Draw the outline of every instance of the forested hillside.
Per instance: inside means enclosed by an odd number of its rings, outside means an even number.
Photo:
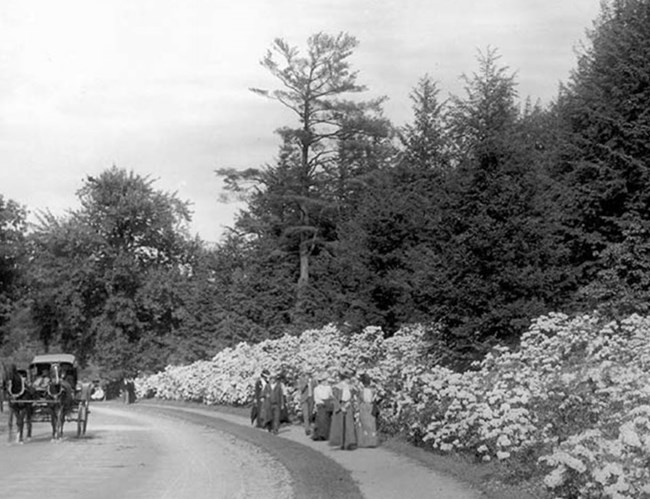
[[[412,89],[413,120],[405,126],[395,126],[382,112],[385,96],[374,96],[350,61],[358,42],[352,34],[314,34],[303,47],[293,47],[278,38],[261,61],[278,85],[251,91],[290,110],[295,119],[278,130],[278,153],[264,166],[247,170],[217,170],[231,194],[247,202],[221,243],[212,247],[189,235],[190,201],[157,189],[153,181],[117,167],[108,168],[99,176],[80,179],[79,208],[61,217],[41,213],[40,223],[28,229],[22,201],[0,198],[0,356],[26,358],[36,351],[63,349],[75,354],[110,378],[213,357],[219,350],[243,340],[253,343],[335,323],[349,335],[377,325],[387,338],[405,324],[422,324],[431,353],[446,367],[462,370],[497,345],[515,345],[534,319],[550,312],[570,313],[597,310],[613,319],[648,311],[650,275],[650,127],[650,0],[614,0],[604,5],[570,75],[553,102],[545,106],[517,93],[517,75],[495,48],[478,53],[476,66],[461,77],[465,91],[449,98],[432,74],[424,74]]]

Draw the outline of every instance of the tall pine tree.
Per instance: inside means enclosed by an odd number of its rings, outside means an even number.
[[[336,226],[341,212],[346,210],[342,204],[354,198],[350,195],[353,184],[370,169],[379,167],[381,162],[374,161],[375,140],[385,140],[390,126],[381,116],[381,99],[369,101],[352,100],[351,97],[367,89],[357,83],[357,72],[352,70],[349,60],[358,43],[355,38],[345,33],[334,36],[319,32],[308,38],[305,54],[282,39],[277,39],[261,63],[279,81],[279,88],[271,90],[253,88],[253,92],[280,103],[291,111],[297,119],[297,126],[286,126],[278,130],[281,140],[280,156],[275,166],[243,173],[230,170],[217,171],[234,187],[245,177],[254,181],[257,188],[244,215],[237,223],[239,229],[245,231],[254,227],[275,241],[275,250],[296,260],[296,293],[293,321],[300,321],[314,309],[309,298],[312,281],[312,260],[336,239]]]

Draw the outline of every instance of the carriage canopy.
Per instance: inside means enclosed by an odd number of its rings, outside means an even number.
[[[47,367],[49,369],[50,366],[55,363],[63,364],[67,364],[72,367],[76,370],[78,368],[78,364],[76,358],[73,354],[64,354],[50,354],[36,355],[33,359],[30,365],[30,368],[36,367],[41,368]]]

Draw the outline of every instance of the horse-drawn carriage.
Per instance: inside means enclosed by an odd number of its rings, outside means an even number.
[[[5,376],[5,391],[7,395],[10,409],[9,424],[11,438],[12,421],[16,419],[18,430],[18,440],[22,441],[23,425],[27,424],[27,437],[31,436],[31,422],[50,422],[52,426],[52,439],[58,439],[62,436],[64,422],[77,422],[76,436],[79,437],[85,434],[88,420],[91,385],[80,381],[78,377],[79,368],[75,356],[70,354],[47,354],[34,356],[24,376],[14,365]]]

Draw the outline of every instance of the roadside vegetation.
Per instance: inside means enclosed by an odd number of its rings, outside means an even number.
[[[497,348],[469,370],[459,373],[432,363],[422,327],[404,328],[387,340],[378,328],[369,328],[351,337],[333,326],[254,344],[245,343],[223,350],[212,359],[185,366],[170,366],[158,374],[137,379],[139,396],[217,405],[247,406],[253,398],[253,386],[262,367],[287,374],[289,400],[298,412],[297,378],[305,370],[335,372],[342,367],[353,366],[357,373],[368,373],[376,384],[381,401],[380,428],[387,435],[401,435],[417,446],[443,454],[459,454],[476,463],[498,462],[497,479],[552,497],[618,497],[639,498],[649,496],[650,422],[650,319],[634,315],[620,322],[608,322],[598,315],[570,317],[557,313],[535,319],[517,349]]]
[[[346,362],[362,362],[384,389],[383,430],[404,433],[414,442],[440,452],[467,452],[481,461],[509,463],[515,476],[538,478],[558,497],[645,497],[643,463],[648,463],[645,339],[650,298],[650,0],[608,0],[577,54],[577,65],[552,102],[544,105],[517,93],[517,77],[493,47],[479,53],[474,71],[462,76],[462,95],[444,96],[433,74],[424,74],[412,89],[413,119],[398,127],[382,114],[385,96],[369,96],[351,62],[359,41],[347,33],[312,35],[302,49],[278,38],[261,61],[278,86],[252,92],[292,112],[295,120],[278,130],[278,156],[265,165],[244,170],[218,169],[228,195],[247,202],[223,240],[211,245],[189,234],[190,203],[156,188],[154,180],[114,166],[94,177],[80,178],[79,207],[60,217],[41,212],[39,223],[28,227],[25,207],[0,195],[0,357],[20,362],[46,350],[74,352],[92,377],[108,381],[140,374],[158,394],[216,403],[245,404],[254,360],[264,363],[269,349],[290,371],[302,367],[283,351],[304,352],[302,360],[329,369],[334,355],[351,352]],[[194,376],[204,381],[203,391],[195,391]],[[230,372],[215,371],[215,364],[231,365]]]

